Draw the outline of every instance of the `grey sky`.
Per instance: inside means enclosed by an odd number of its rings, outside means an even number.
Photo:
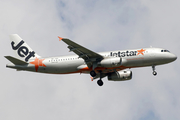
[[[176,0],[158,0],[154,1],[150,0],[125,0],[91,0],[64,0],[60,1],[56,0],[38,0],[40,1],[32,0],[1,0],[0,9],[0,42],[1,53],[0,100],[0,120],[37,120],[41,119],[46,120],[79,120],[83,119],[90,120],[163,120],[179,120],[180,106],[180,82],[179,74],[180,64],[178,59],[174,62],[169,64],[157,67],[158,76],[153,77],[151,67],[132,69],[133,73],[133,80],[122,82],[109,82],[105,77],[103,87],[99,87],[95,82],[90,80],[90,75],[79,74],[65,75],[51,75],[26,72],[18,72],[14,70],[6,68],[5,65],[9,62],[2,56],[9,55],[15,56],[10,46],[9,34],[18,33],[27,43],[27,44],[41,56],[56,56],[74,54],[68,52],[67,45],[62,42],[59,42],[57,36],[67,37],[80,44],[96,52],[114,50],[139,48],[152,46],[155,47],[160,47],[168,49],[179,57],[180,33],[180,1]]]

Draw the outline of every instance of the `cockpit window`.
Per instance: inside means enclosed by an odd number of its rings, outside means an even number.
[[[168,50],[161,50],[161,52],[171,52]]]

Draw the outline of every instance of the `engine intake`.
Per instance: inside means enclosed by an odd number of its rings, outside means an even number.
[[[116,71],[118,72],[114,72],[108,75],[108,80],[113,81],[123,81],[132,79],[132,71]]]

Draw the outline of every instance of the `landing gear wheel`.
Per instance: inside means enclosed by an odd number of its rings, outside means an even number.
[[[96,76],[96,72],[94,70],[90,72],[90,74],[93,78],[94,77]]]
[[[97,83],[100,87],[101,86],[103,85],[103,81],[101,79],[97,81]]]
[[[155,70],[155,65],[152,65],[153,73],[154,76],[158,75],[157,74],[157,72]]]
[[[153,75],[156,76],[157,74],[157,72],[155,71],[153,71]]]

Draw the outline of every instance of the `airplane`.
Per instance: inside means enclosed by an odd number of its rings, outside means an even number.
[[[101,53],[94,52],[74,42],[66,38],[62,38],[58,36],[59,40],[65,42],[68,46],[70,52],[73,52],[77,55],[44,58],[40,56],[31,49],[19,35],[15,34],[10,34],[11,46],[15,52],[17,57],[5,56],[11,63],[6,65],[6,67],[15,69],[18,71],[27,71],[43,73],[52,74],[61,74],[82,73],[91,74],[91,80],[97,79],[97,85],[102,86],[103,84],[102,78],[107,77],[109,81],[124,81],[132,79],[132,71],[129,69],[133,68],[151,66],[153,71],[153,76],[157,75],[157,72],[155,70],[155,66],[169,63],[175,61],[177,58],[177,56],[171,53],[169,50],[160,48],[152,48],[154,47],[128,50],[121,50],[105,52],[99,52]]]

